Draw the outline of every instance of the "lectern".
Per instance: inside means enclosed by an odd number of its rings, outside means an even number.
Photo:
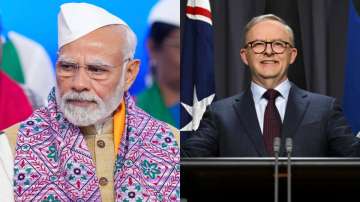
[[[242,201],[249,202],[266,201],[273,202],[274,194],[274,158],[183,158],[181,161],[181,198],[185,199],[189,202],[204,201]],[[311,201],[322,202],[347,202],[360,201],[360,158],[292,158],[292,202],[307,202]],[[286,201],[286,183],[287,179],[286,166],[287,158],[280,158],[279,201]]]

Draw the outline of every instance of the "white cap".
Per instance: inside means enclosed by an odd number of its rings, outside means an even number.
[[[178,0],[159,0],[157,4],[151,9],[148,20],[149,25],[151,25],[156,22],[161,22],[180,27],[180,1]]]
[[[108,12],[102,8],[86,3],[66,3],[61,5],[60,11],[58,15],[58,45],[59,49],[63,46],[74,41],[87,34],[95,30],[104,26],[115,24],[123,25],[128,26],[124,21]]]

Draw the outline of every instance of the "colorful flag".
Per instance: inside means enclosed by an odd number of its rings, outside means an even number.
[[[347,119],[353,130],[355,134],[359,133],[360,129],[360,66],[360,29],[360,18],[353,4],[353,0],[350,0],[349,3],[348,31],[347,44],[347,60],[345,73],[345,77],[344,106],[344,111]]]
[[[215,97],[214,65],[213,40],[213,35],[212,18],[210,4],[208,0],[188,0],[186,8],[186,14],[184,26],[182,26],[184,30],[182,41],[181,64],[181,130],[181,141],[185,140],[188,136],[190,131],[196,130],[199,126],[202,116],[205,111],[207,106],[211,104]]]
[[[19,83],[24,85],[32,91],[37,95],[40,96],[43,102],[47,102],[47,96],[52,88],[55,84],[55,76],[52,63],[47,53],[43,47],[38,43],[22,35],[13,31],[8,32],[6,37],[6,41],[3,47],[3,57],[2,70],[7,73],[10,77]]]
[[[23,90],[16,82],[9,78],[9,76],[4,73],[0,70],[0,131],[9,127],[19,122],[25,120],[29,116],[30,116],[32,112],[32,108]]]

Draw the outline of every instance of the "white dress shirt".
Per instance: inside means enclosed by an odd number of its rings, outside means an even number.
[[[252,93],[258,120],[261,131],[263,133],[264,115],[265,111],[268,100],[262,96],[268,90],[253,82],[251,82],[251,89]],[[275,99],[275,104],[277,108],[281,118],[282,123],[283,122],[285,114],[286,107],[291,86],[291,85],[288,79],[281,83],[277,86],[274,88],[281,94]]]

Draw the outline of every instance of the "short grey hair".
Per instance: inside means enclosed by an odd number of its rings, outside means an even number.
[[[253,18],[247,23],[244,29],[244,33],[243,40],[244,45],[246,45],[246,37],[251,28],[260,22],[267,21],[267,20],[276,21],[284,25],[285,29],[289,32],[290,42],[293,46],[295,46],[294,33],[290,26],[281,18],[273,14],[265,14]]]
[[[137,38],[135,34],[131,28],[127,26],[119,25],[124,28],[125,33],[125,37],[126,41],[127,42],[122,51],[125,59],[129,59],[127,58],[133,59],[135,54],[137,43]]]

